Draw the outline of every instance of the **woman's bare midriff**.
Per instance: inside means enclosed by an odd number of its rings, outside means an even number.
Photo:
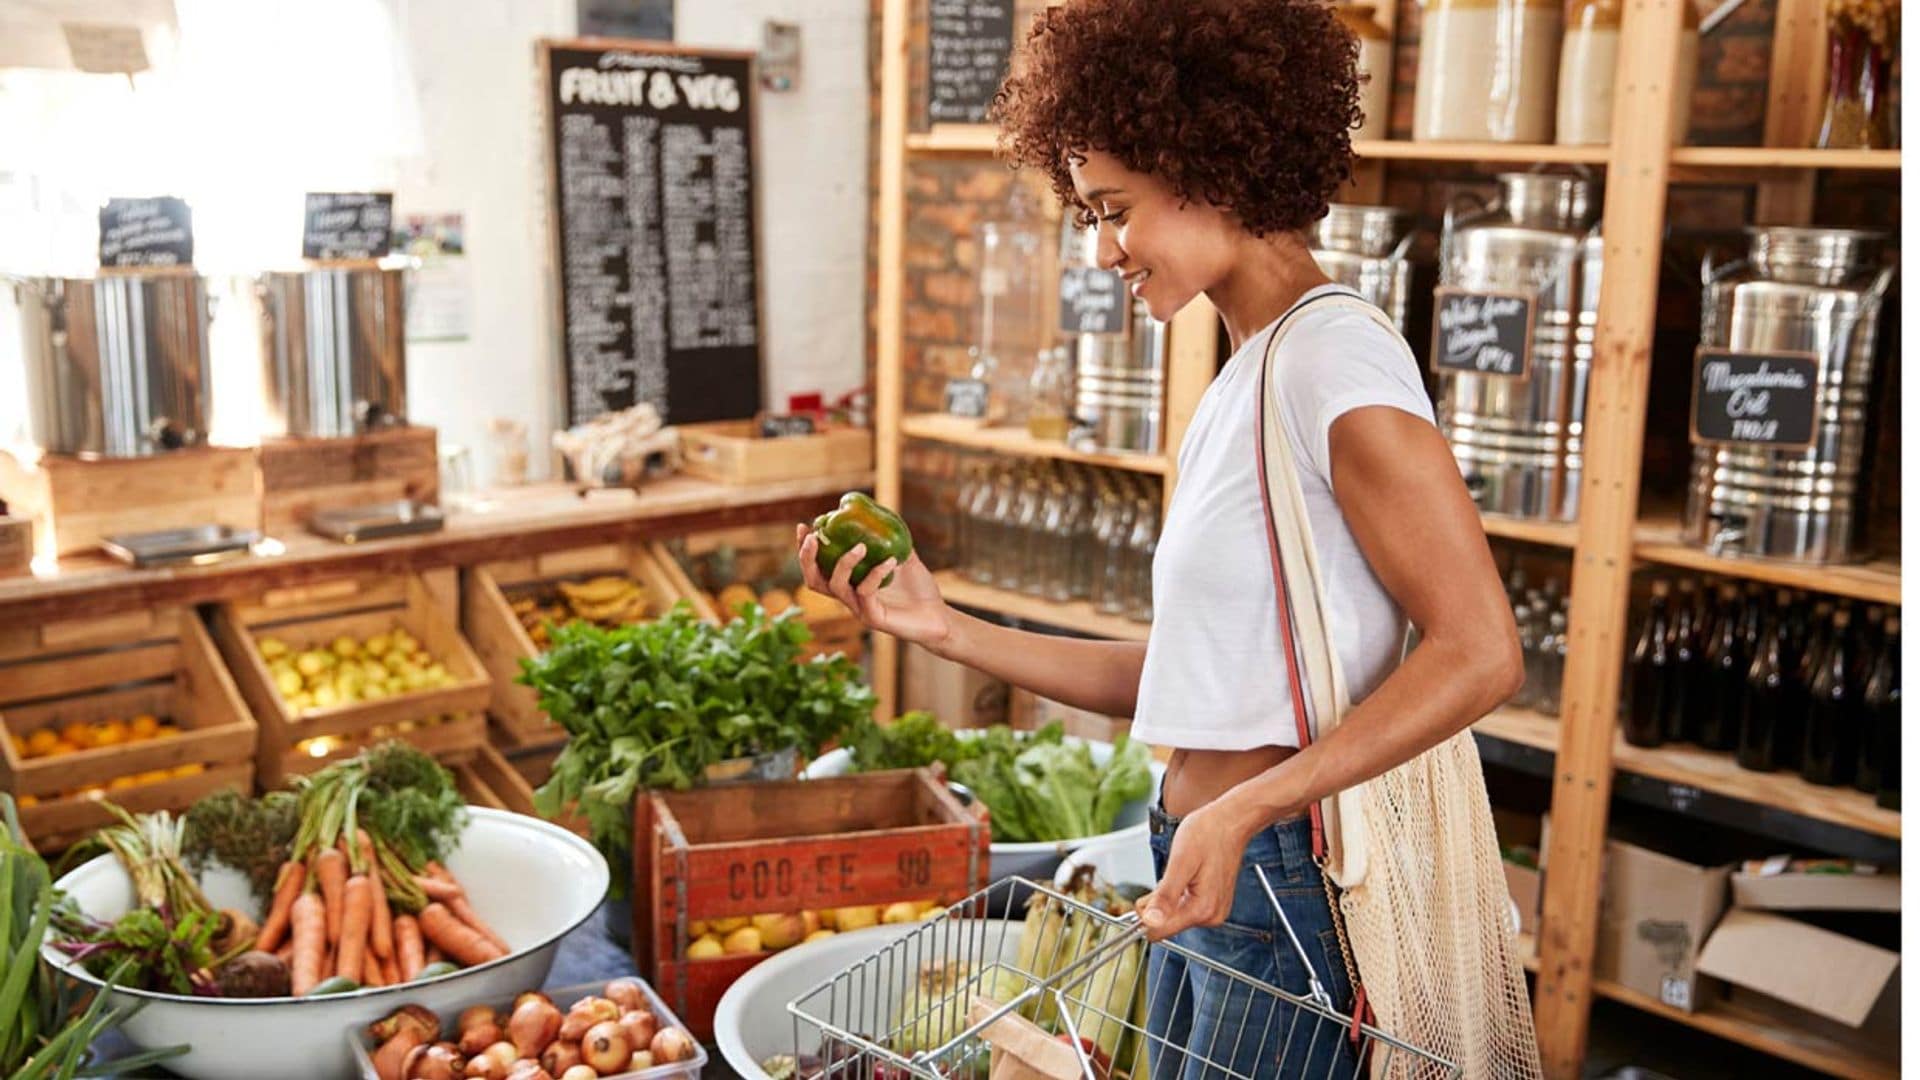
[[[1299,751],[1295,747],[1262,747],[1243,751],[1227,751],[1176,749],[1168,765],[1162,791],[1165,810],[1175,818],[1183,817],[1210,803],[1232,788],[1272,768]]]

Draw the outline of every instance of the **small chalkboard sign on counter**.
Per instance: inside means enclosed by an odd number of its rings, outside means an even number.
[[[760,411],[762,379],[754,165],[754,73],[751,53],[688,49],[650,40],[543,41],[540,48],[549,144],[555,256],[560,275],[559,322],[570,426],[647,401],[671,424],[752,418]]]
[[[1126,331],[1126,316],[1128,309],[1126,284],[1120,274],[1109,270],[1082,266],[1069,266],[1062,269],[1060,279],[1059,330],[1065,334],[1090,334],[1111,335]]]
[[[1014,0],[928,0],[929,28],[929,79],[928,116],[931,123],[983,123],[992,99],[1008,72],[1013,42]]]
[[[302,250],[306,259],[363,259],[383,257],[390,252],[392,244],[393,196],[391,192],[364,192],[360,193],[310,193],[306,195]]]
[[[767,414],[760,417],[758,421],[759,434],[763,438],[779,438],[812,435],[816,433],[816,425],[812,417],[798,414],[782,415]]]
[[[110,198],[99,211],[99,263],[104,268],[141,268],[191,266],[193,258],[192,210],[182,198],[164,196],[148,198]]]
[[[1434,333],[1431,365],[1437,372],[1503,377],[1525,377],[1529,372],[1536,303],[1532,294],[1441,287],[1435,290]]]
[[[1750,353],[1702,346],[1697,352],[1693,387],[1692,438],[1695,443],[1741,445],[1784,450],[1804,449],[1812,445],[1817,434],[1820,359],[1811,352]]]

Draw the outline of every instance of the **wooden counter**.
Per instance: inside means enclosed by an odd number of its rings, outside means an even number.
[[[303,533],[264,541],[253,556],[215,564],[136,570],[104,556],[71,557],[44,573],[0,578],[0,622],[33,621],[234,598],[264,588],[302,584],[345,573],[418,571],[528,555],[555,548],[576,547],[639,536],[668,536],[692,531],[770,521],[803,521],[831,507],[844,491],[871,488],[874,474],[865,472],[751,486],[727,486],[683,476],[654,482],[641,491],[596,491],[583,498],[566,485],[553,483],[479,493],[462,512],[448,511],[446,527],[437,533],[344,545]]]

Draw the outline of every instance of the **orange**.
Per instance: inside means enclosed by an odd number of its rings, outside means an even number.
[[[159,719],[150,714],[139,714],[132,719],[129,726],[132,736],[136,739],[149,739],[155,737],[160,725]]]
[[[170,770],[164,769],[157,769],[136,774],[134,780],[139,784],[146,784],[157,783],[169,779],[172,775]]]
[[[60,756],[79,752],[87,748],[62,738],[56,741],[54,745],[46,752],[46,756]]]
[[[140,781],[134,776],[129,775],[114,778],[107,785],[108,790],[121,790],[136,786]]]
[[[26,756],[43,756],[55,753],[61,742],[60,736],[51,729],[40,729],[31,733],[26,740]]]
[[[40,804],[40,799],[36,796],[29,794],[25,794],[18,797],[17,804],[22,809],[33,807]]]
[[[165,738],[177,736],[181,733],[181,729],[171,722],[161,722],[157,726],[154,736],[156,738]]]
[[[175,767],[169,774],[173,777],[182,777],[196,775],[205,771],[205,765],[197,763],[192,763]]]
[[[88,748],[91,744],[91,733],[88,725],[82,721],[72,721],[63,726],[60,732],[61,737],[68,743],[77,748]]]
[[[129,741],[130,732],[127,723],[117,719],[110,719],[94,725],[91,745],[95,747],[107,747],[121,745]]]

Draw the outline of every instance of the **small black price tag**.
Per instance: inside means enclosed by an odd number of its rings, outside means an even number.
[[[1514,292],[1467,290],[1442,286],[1435,290],[1434,336],[1431,365],[1436,371],[1502,377],[1524,377],[1529,373],[1535,302],[1533,295]]]
[[[183,199],[168,196],[151,198],[110,198],[99,212],[99,262],[103,268],[190,266],[193,258],[192,210]]]
[[[983,418],[987,416],[989,396],[987,384],[982,380],[970,378],[949,379],[945,393],[946,412],[955,416],[970,418]]]
[[[306,194],[302,252],[306,259],[362,259],[383,257],[391,251],[393,194],[389,192],[363,193],[310,193]]]
[[[1752,353],[1702,346],[1696,352],[1690,432],[1694,443],[1748,445],[1790,450],[1811,447],[1818,428],[1819,356],[1809,352]]]
[[[1062,269],[1060,279],[1059,330],[1065,334],[1119,334],[1126,330],[1127,294],[1124,279],[1116,272],[1092,267],[1070,266]]]
[[[816,433],[816,428],[813,418],[805,415],[763,415],[759,420],[759,433],[762,438],[777,438],[812,435]]]

